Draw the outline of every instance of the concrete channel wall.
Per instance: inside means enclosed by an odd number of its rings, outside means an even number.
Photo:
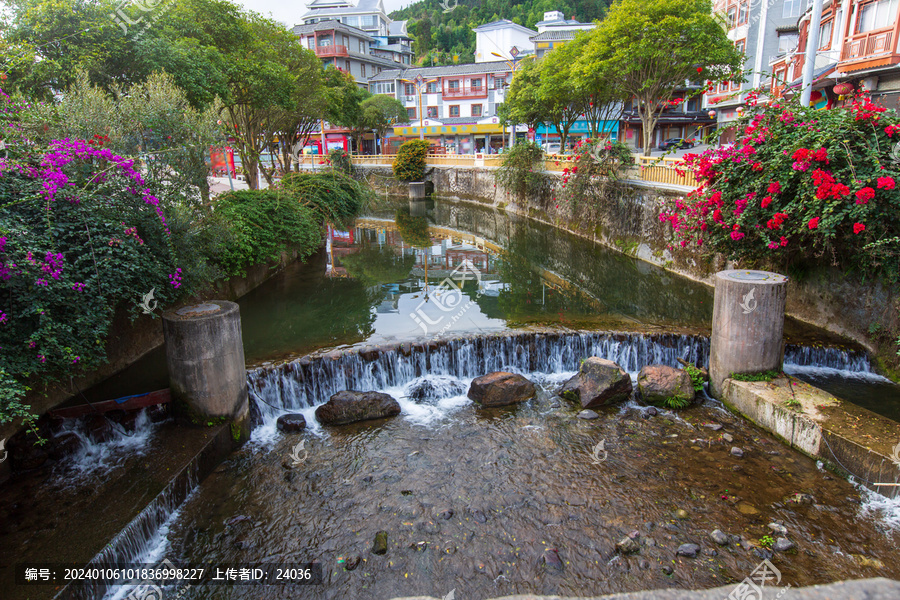
[[[718,259],[710,262],[696,254],[672,253],[667,246],[671,226],[659,220],[660,202],[686,195],[690,188],[629,181],[606,187],[604,202],[591,204],[570,198],[560,186],[560,173],[547,173],[552,184],[536,197],[523,201],[506,192],[495,181],[496,168],[438,167],[431,169],[429,177],[434,183],[436,196],[452,200],[469,202],[533,219],[607,246],[694,280],[713,286],[716,271],[743,266]],[[867,341],[869,328],[875,323],[884,329],[900,326],[894,304],[900,301],[895,292],[877,282],[865,282],[843,271],[825,268],[804,274],[802,281],[789,274],[786,313],[797,319],[859,342],[872,352],[876,349]],[[396,180],[389,166],[363,166],[355,168],[356,177],[365,180],[382,193],[407,196],[408,186]],[[756,265],[761,269],[779,271],[771,265]]]

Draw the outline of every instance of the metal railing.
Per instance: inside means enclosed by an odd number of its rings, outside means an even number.
[[[693,174],[688,170],[675,167],[681,160],[673,158],[659,158],[635,156],[635,168],[630,170],[628,178],[647,182],[696,188],[698,184]],[[426,158],[427,166],[478,167],[500,167],[503,162],[503,156],[492,154],[429,154]],[[351,160],[354,165],[372,165],[391,166],[397,155],[352,155]],[[551,172],[561,172],[575,164],[573,156],[553,155],[544,159],[544,170]]]

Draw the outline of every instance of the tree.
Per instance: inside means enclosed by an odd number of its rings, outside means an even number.
[[[362,102],[360,106],[362,113],[362,123],[369,129],[374,129],[381,143],[381,153],[384,154],[383,142],[386,132],[394,123],[407,121],[407,112],[403,104],[391,96],[383,95],[375,95]]]
[[[607,17],[592,34],[585,52],[578,61],[577,68],[584,78],[594,73],[618,81],[623,91],[632,98],[642,123],[645,156],[650,154],[652,134],[661,113],[677,90],[693,80],[741,79],[740,70],[744,58],[728,39],[719,18],[713,15],[710,0],[621,0],[612,6]]]
[[[350,129],[355,149],[358,153],[362,147],[360,141],[365,128],[361,103],[373,95],[358,85],[350,74],[342,72],[333,67],[328,67],[325,71],[326,99],[325,118],[331,123]]]
[[[531,128],[535,128],[547,119],[547,111],[545,106],[539,98],[540,78],[540,64],[528,59],[515,70],[506,100],[503,104],[504,108],[502,112],[503,122],[514,126],[521,123],[526,124]]]

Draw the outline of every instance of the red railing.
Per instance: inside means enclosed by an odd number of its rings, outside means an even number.
[[[893,33],[893,25],[892,27],[856,34],[844,41],[840,62],[862,60],[880,57],[893,54],[894,50],[892,43]]]
[[[320,57],[347,56],[348,54],[348,50],[346,46],[342,45],[330,45],[326,46],[315,46],[315,54]]]

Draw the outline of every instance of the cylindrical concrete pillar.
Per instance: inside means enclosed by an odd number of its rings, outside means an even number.
[[[778,274],[764,271],[728,270],[716,274],[710,355],[710,391],[715,398],[720,396],[723,381],[733,373],[754,373],[781,369],[783,358],[783,332],[787,277]]]
[[[239,308],[234,302],[216,300],[184,308],[163,314],[163,322],[169,380],[173,399],[179,409],[186,410],[189,418],[196,422],[205,424],[211,419],[228,419],[244,421],[248,413],[248,393]]]
[[[420,200],[425,198],[425,182],[409,182],[409,196],[410,200]]]

